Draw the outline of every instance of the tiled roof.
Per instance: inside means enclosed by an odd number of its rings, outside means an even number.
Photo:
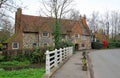
[[[23,15],[22,14],[21,21],[21,26],[23,26],[23,31],[26,32],[36,32],[43,31],[47,31],[51,32],[51,29],[49,25],[50,25],[50,19],[48,18],[35,16]]]
[[[23,15],[22,13],[21,20],[21,25],[23,29],[24,32],[41,32],[46,31],[52,33],[53,28],[55,19],[50,17],[45,17],[37,16]],[[66,19],[62,19],[61,21],[60,19],[60,28],[61,34],[66,34],[67,32],[71,32],[72,30],[73,25],[74,27],[75,22],[79,22],[81,24],[79,25],[83,27],[80,28],[85,28],[86,32],[82,32],[87,35],[91,33],[88,32],[89,29],[87,27],[89,26],[84,26],[84,24],[80,21],[75,21]]]

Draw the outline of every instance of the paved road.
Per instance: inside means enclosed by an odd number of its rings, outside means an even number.
[[[90,53],[89,56],[91,59],[93,67],[94,77],[95,78],[120,78],[120,49],[113,49],[109,50],[100,50]]]
[[[51,78],[88,78],[88,74],[87,71],[82,71],[81,59],[82,57],[80,52],[78,52],[72,56],[59,70],[53,74]]]

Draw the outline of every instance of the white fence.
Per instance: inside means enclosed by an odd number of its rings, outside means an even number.
[[[54,51],[46,51],[45,55],[46,53],[46,75],[50,76],[52,74],[53,70],[57,70],[55,69],[59,68],[60,64],[64,63],[66,59],[68,59],[73,53],[73,47],[69,47],[65,48],[62,49],[61,47],[59,50],[55,49]]]

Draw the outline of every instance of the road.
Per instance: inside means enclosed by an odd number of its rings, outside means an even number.
[[[90,53],[89,56],[91,60],[92,68],[94,73],[92,74],[94,74],[94,78],[120,78],[120,49],[112,49],[108,50],[100,50]]]

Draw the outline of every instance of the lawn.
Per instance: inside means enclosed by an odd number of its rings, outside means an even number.
[[[9,71],[1,70],[0,68],[0,78],[42,78],[43,74],[45,73],[45,69],[44,68],[40,68],[36,69],[31,68],[29,69],[25,69],[17,70]]]

